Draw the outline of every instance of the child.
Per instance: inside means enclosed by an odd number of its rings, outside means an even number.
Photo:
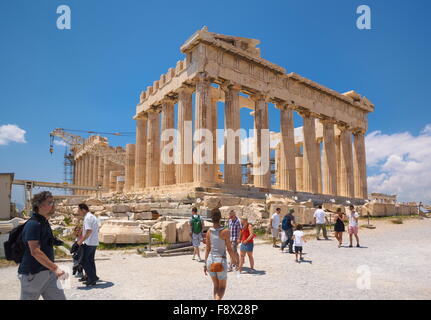
[[[295,254],[296,262],[300,262],[298,259],[298,252],[300,255],[300,260],[302,261],[303,259],[302,254],[303,246],[303,242],[307,242],[304,238],[303,240],[304,234],[302,230],[302,225],[298,224],[296,228],[296,231],[294,231],[293,236],[294,246],[295,250]]]
[[[73,275],[77,274],[77,277],[83,277],[83,268],[81,264],[82,257],[82,253],[83,253],[82,249],[79,245],[78,247],[77,241],[79,241],[82,235],[81,236],[82,231],[82,227],[81,225],[77,225],[74,229],[73,234],[74,232],[75,238],[76,236],[75,242],[70,250],[73,255]]]

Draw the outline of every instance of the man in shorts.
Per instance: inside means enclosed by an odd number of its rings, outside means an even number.
[[[281,210],[280,208],[276,208],[276,211],[272,216],[270,220],[270,225],[273,242],[273,246],[274,248],[278,248],[280,247],[276,244],[279,233],[280,217]]]
[[[202,262],[203,260],[201,259],[199,247],[201,242],[203,238],[202,234],[204,225],[203,226],[203,221],[201,217],[197,212],[197,208],[193,206],[192,211],[192,216],[189,222],[191,230],[190,234],[192,241],[192,246],[194,247],[194,251],[192,260],[195,260],[195,256],[197,253],[198,258],[198,262]]]
[[[353,205],[349,205],[350,212],[347,216],[349,220],[348,232],[349,234],[350,243],[349,247],[353,247],[352,242],[353,235],[355,236],[357,245],[356,246],[356,247],[360,247],[359,243],[358,230],[358,221],[359,215],[355,210]]]

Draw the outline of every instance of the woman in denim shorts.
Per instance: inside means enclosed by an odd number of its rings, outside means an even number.
[[[250,264],[250,273],[254,272],[254,265],[253,250],[254,244],[253,240],[255,235],[254,234],[252,225],[248,221],[247,217],[242,217],[241,222],[242,226],[240,239],[241,243],[240,250],[240,264],[239,269],[241,274],[242,269],[245,259],[245,255],[247,254]]]
[[[213,223],[213,227],[209,229],[206,235],[206,247],[204,271],[206,276],[208,270],[214,285],[213,291],[215,300],[221,300],[223,297],[226,289],[227,279],[227,272],[228,268],[226,256],[226,249],[233,263],[238,264],[237,259],[233,251],[230,239],[230,230],[220,226],[221,213],[219,209],[213,209],[211,212],[211,218]],[[217,272],[211,271],[213,268],[218,270]]]

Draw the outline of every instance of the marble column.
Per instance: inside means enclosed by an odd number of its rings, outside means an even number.
[[[173,147],[173,141],[174,137],[172,136],[166,141],[161,140],[160,172],[159,181],[159,186],[171,185],[175,184],[175,166],[174,159],[173,148],[172,148],[168,154],[163,151],[166,146],[170,145]],[[168,130],[173,132],[174,126],[174,100],[166,98],[162,102],[161,108],[162,136]]]
[[[280,189],[293,191],[297,191],[296,174],[296,169],[294,131],[294,126],[293,111],[286,103],[281,103],[276,105],[280,112],[280,133],[281,137],[280,142],[280,173],[279,171],[280,179]]]
[[[337,164],[335,142],[334,121],[330,120],[321,120],[323,127],[323,175],[324,187],[323,194],[333,195],[337,195]]]
[[[211,106],[212,108],[211,112],[212,118],[211,123],[212,125],[211,130],[213,137],[213,163],[214,181],[218,182],[219,177],[218,175],[219,169],[219,165],[217,161],[217,137],[218,115],[218,98],[216,97],[212,97],[211,100]]]
[[[147,142],[146,174],[146,187],[153,187],[159,185],[160,151],[160,120],[159,111],[153,109],[148,111]]]
[[[303,191],[303,158],[302,154],[296,154],[295,158],[295,162],[296,182],[296,190],[299,191]]]
[[[301,116],[303,117],[303,133],[304,137],[303,152],[303,188],[305,192],[316,194],[318,193],[318,174],[317,149],[316,141],[315,122],[315,117],[311,114],[307,112],[301,112]]]
[[[240,117],[239,94],[241,87],[236,85],[221,86],[225,93],[224,120],[224,130],[225,128],[224,137],[224,183],[228,185],[239,186],[242,184],[241,162],[241,139],[240,135],[236,135],[237,131],[240,130]]]
[[[134,190],[136,191],[141,190],[145,188],[146,178],[146,167],[147,145],[147,116],[146,114],[140,118],[136,119],[136,136],[135,159],[135,179]]]
[[[119,170],[111,170],[110,173],[110,179],[109,192],[116,192],[117,188],[117,177],[121,175],[121,171]]]
[[[110,187],[110,173],[113,169],[113,167],[112,162],[105,158],[104,161],[104,170],[102,186],[104,191],[109,191]]]
[[[354,180],[353,163],[352,140],[352,134],[351,130],[347,127],[339,125],[340,133],[340,154],[341,158],[340,165],[340,174],[341,192],[343,196],[352,198],[355,196],[354,189]]]
[[[94,154],[93,159],[93,171],[92,178],[93,184],[92,182],[92,187],[96,187],[97,185],[98,174],[99,160],[99,156],[95,156]],[[92,193],[95,193],[95,191],[92,191]]]
[[[98,174],[97,175],[97,179],[96,186],[98,186],[98,187],[103,185],[104,168],[105,162],[104,157],[100,156],[99,155],[98,167],[98,171],[97,169]]]
[[[133,191],[133,189],[135,182],[135,144],[127,144],[126,147],[126,153],[125,174],[125,179],[124,190],[125,192],[129,192]]]
[[[336,135],[335,138],[336,159],[336,182],[337,180],[336,187],[336,191],[337,189],[336,195],[338,196],[342,196],[343,194],[342,190],[341,177],[341,142],[340,135]]]
[[[201,184],[212,183],[214,182],[214,163],[212,146],[214,141],[208,141],[207,130],[211,131],[212,127],[212,121],[211,90],[211,83],[206,74],[199,74],[196,80],[195,113],[195,134],[198,133],[198,138],[195,142],[195,150],[201,150],[194,153],[196,162],[193,167],[194,171],[193,174],[195,183]]]
[[[90,159],[88,154],[86,152],[84,155],[84,169],[85,167],[84,176],[84,186],[89,186],[90,179],[89,181],[90,174]],[[86,190],[84,190],[84,194],[88,194],[88,191]]]
[[[192,87],[184,86],[178,90],[178,126],[177,153],[176,178],[177,183],[186,183],[193,182],[193,143],[192,112],[192,94],[194,89]]]
[[[255,136],[255,151],[259,162],[253,164],[255,170],[259,170],[261,171],[254,174],[254,186],[261,188],[271,188],[271,179],[270,156],[270,140],[268,126],[268,107],[266,98],[262,95],[256,95],[251,97],[255,102],[254,120]]]
[[[75,176],[76,180],[75,181],[75,185],[80,185],[80,174],[81,164],[80,159],[75,159]],[[74,194],[79,195],[81,190],[77,189],[75,189]]]
[[[120,193],[124,191],[125,181],[125,173],[124,171],[120,171],[120,173],[116,178],[116,189],[115,191]]]
[[[318,193],[321,194],[322,194],[323,190],[322,183],[322,166],[321,143],[321,139],[317,139],[316,142],[316,154],[317,168],[318,186]]]
[[[367,186],[366,161],[365,139],[364,136],[364,130],[358,130],[354,132],[354,149],[355,153],[354,160],[354,178],[355,184],[354,188],[355,192],[355,198],[366,199],[368,198]]]

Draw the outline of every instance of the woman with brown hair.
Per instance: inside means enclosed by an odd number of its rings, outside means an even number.
[[[233,251],[230,239],[230,233],[229,229],[226,229],[220,225],[221,215],[220,210],[216,208],[211,211],[211,218],[213,223],[213,227],[209,229],[206,235],[206,246],[204,272],[206,276],[208,270],[213,282],[213,292],[215,300],[221,300],[225,293],[227,282],[227,275],[228,267],[226,253],[226,249],[229,254],[231,261],[235,264],[239,264]]]
[[[252,225],[248,221],[247,217],[242,217],[241,222],[242,226],[240,238],[241,243],[240,250],[240,263],[239,270],[241,274],[242,269],[245,259],[245,255],[247,254],[249,259],[250,265],[251,273],[255,271],[254,266],[253,250],[254,246],[254,242],[253,240],[255,236]]]
[[[341,208],[338,208],[336,212],[335,219],[336,221],[334,227],[335,237],[338,241],[339,242],[338,247],[340,248],[342,244],[343,231],[344,232],[345,232],[345,228],[344,221],[343,217],[344,215],[341,210]]]

